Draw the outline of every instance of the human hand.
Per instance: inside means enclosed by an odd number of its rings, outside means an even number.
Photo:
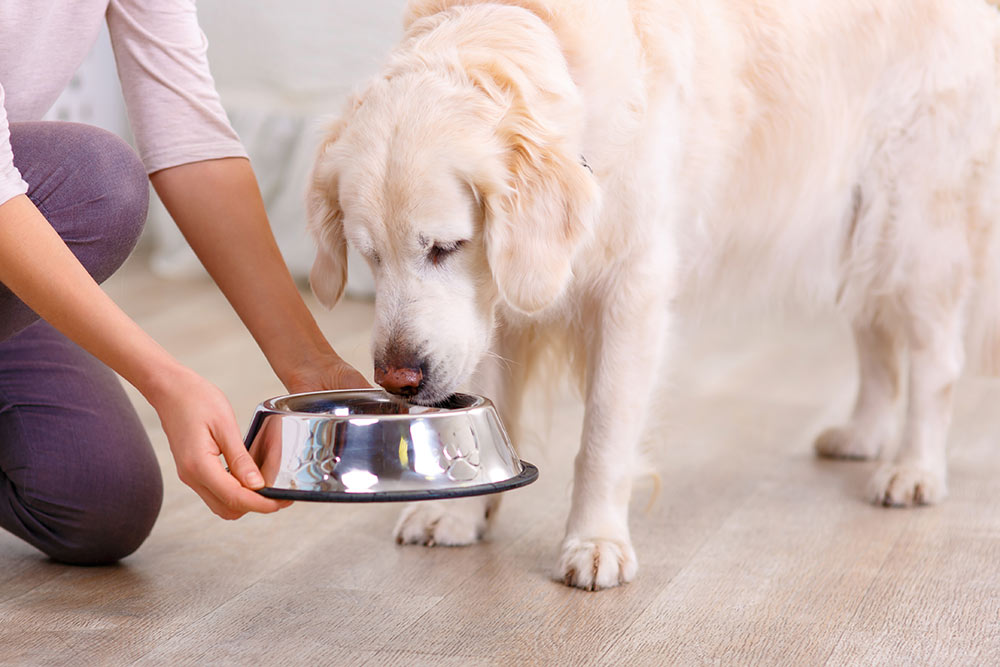
[[[163,389],[147,396],[160,417],[181,480],[195,491],[215,514],[225,519],[236,519],[248,512],[271,513],[292,503],[267,498],[253,491],[265,485],[263,477],[244,446],[230,403],[219,389],[187,368],[178,367],[167,374],[159,384]],[[220,453],[224,456],[230,471],[226,470],[219,458]]]
[[[363,375],[333,352],[329,352],[316,361],[301,365],[293,370],[284,378],[286,387],[290,393],[299,393],[315,391],[360,388],[372,388],[370,384]]]

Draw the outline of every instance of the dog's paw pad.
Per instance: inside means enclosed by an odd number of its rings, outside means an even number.
[[[818,456],[829,458],[864,460],[873,459],[877,457],[880,449],[879,445],[874,443],[869,439],[863,438],[855,429],[838,427],[825,430],[817,437],[814,443],[814,448]]]
[[[470,507],[459,504],[451,504],[434,501],[426,501],[407,506],[402,512],[394,530],[394,538],[398,544],[418,544],[426,546],[459,546],[472,544],[482,539],[486,528],[486,514],[483,508]]]
[[[913,464],[889,464],[880,468],[870,481],[867,495],[871,501],[878,505],[900,507],[935,504],[943,500],[947,493],[944,473]]]
[[[591,591],[614,587],[629,582],[635,577],[637,570],[637,560],[631,544],[622,541],[602,539],[587,539],[567,538],[563,544],[556,577],[567,585]]]

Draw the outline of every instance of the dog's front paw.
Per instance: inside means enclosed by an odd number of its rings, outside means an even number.
[[[483,538],[487,526],[488,506],[477,498],[463,500],[441,501],[425,501],[411,504],[404,508],[394,530],[394,536],[397,544],[419,544],[427,546],[461,546],[475,543]]]
[[[900,507],[940,503],[947,494],[945,475],[944,471],[912,463],[893,463],[881,467],[871,479],[868,490],[868,498],[877,505]]]
[[[566,585],[593,591],[614,587],[629,582],[635,577],[637,570],[637,562],[634,550],[628,541],[623,541],[597,538],[591,539],[581,539],[569,537],[563,541],[557,576]]]
[[[834,427],[824,431],[815,439],[814,448],[817,454],[822,457],[844,459],[867,460],[877,458],[882,445],[874,438],[851,427]]]

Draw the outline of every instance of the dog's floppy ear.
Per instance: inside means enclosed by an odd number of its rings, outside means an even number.
[[[310,273],[310,285],[319,302],[327,308],[332,308],[342,295],[347,278],[347,246],[342,223],[343,214],[339,204],[337,174],[330,153],[347,123],[347,118],[360,102],[355,98],[351,102],[348,114],[333,123],[328,129],[320,146],[310,175],[306,199],[307,226],[317,245],[317,254]]]
[[[479,186],[486,214],[484,233],[488,261],[501,297],[513,309],[530,314],[540,311],[555,302],[568,286],[572,273],[572,261],[577,250],[589,237],[600,206],[601,194],[596,180],[580,154],[577,143],[582,123],[581,107],[575,91],[538,89],[520,76],[511,76],[501,68],[492,67],[475,82],[501,104],[504,111],[496,130],[506,160],[505,183]]]
[[[566,288],[572,276],[572,261],[578,247],[589,236],[599,200],[599,191],[593,178],[578,156],[570,157],[542,145],[516,147],[511,172],[512,180],[506,193],[487,198],[487,223],[485,233],[488,260],[501,296],[513,309],[529,314],[542,310],[556,301]]]

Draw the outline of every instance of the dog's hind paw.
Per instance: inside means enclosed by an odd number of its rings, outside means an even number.
[[[460,546],[472,544],[481,540],[487,528],[488,506],[478,498],[443,501],[423,501],[411,504],[404,508],[394,530],[394,538],[398,544],[418,544],[426,546]]]
[[[876,504],[885,506],[900,507],[935,504],[944,499],[947,494],[945,475],[943,470],[936,470],[910,463],[894,463],[885,465],[878,470],[870,481],[867,494],[870,500]]]
[[[881,448],[880,443],[874,442],[872,438],[867,438],[853,428],[847,427],[837,427],[827,429],[818,436],[814,443],[815,452],[821,457],[842,459],[865,460],[875,459],[878,455]]]
[[[591,591],[614,587],[631,581],[637,573],[637,560],[631,544],[626,541],[603,539],[588,539],[566,538],[563,543],[556,577],[567,585]]]

